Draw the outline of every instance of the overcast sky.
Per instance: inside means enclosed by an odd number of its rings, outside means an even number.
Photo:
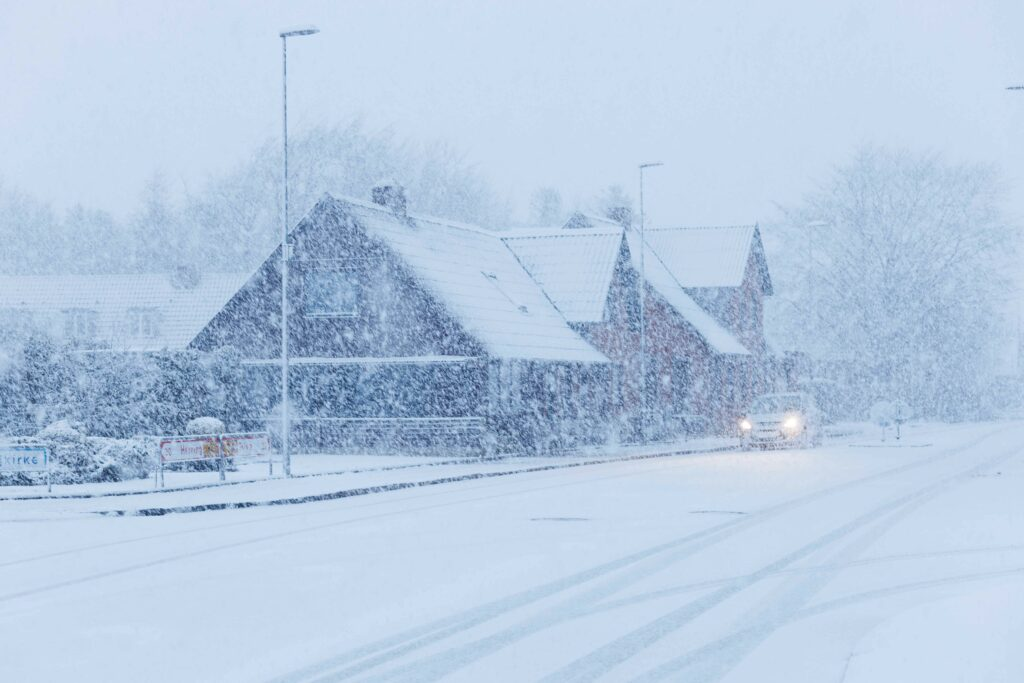
[[[121,2],[0,0],[0,179],[62,207],[79,202],[125,215],[153,170],[162,170],[177,189],[191,188],[244,159],[260,141],[280,134],[281,68],[279,30],[296,24],[315,23],[323,33],[289,43],[291,130],[361,116],[371,129],[391,125],[404,138],[449,141],[524,211],[531,192],[541,184],[559,187],[568,204],[588,198],[612,182],[636,191],[636,163],[657,160],[667,165],[650,173],[648,205],[658,223],[715,224],[771,220],[775,203],[794,203],[831,167],[866,142],[938,151],[955,160],[996,161],[1010,180],[1009,209],[1024,216],[1024,92],[1004,91],[1007,84],[1024,81],[1024,3],[1019,0],[688,2],[683,0],[596,2],[451,1]]]

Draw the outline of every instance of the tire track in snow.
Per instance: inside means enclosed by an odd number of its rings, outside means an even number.
[[[475,497],[437,503],[416,508],[407,508],[354,518],[349,518],[317,525],[291,529],[224,544],[210,546],[192,551],[162,557],[80,577],[73,578],[26,590],[0,595],[0,602],[26,597],[40,593],[89,582],[222,551],[309,533],[365,521],[490,500],[503,497],[522,495],[540,491],[591,484],[597,482],[646,474],[651,470],[632,470],[615,474],[586,478]],[[172,535],[203,532],[211,529],[205,527],[168,533]],[[677,463],[666,463],[661,469],[685,466],[685,460]],[[92,550],[122,542],[118,541],[83,549]],[[340,512],[336,509],[323,511],[334,515]],[[43,559],[48,556],[37,556],[24,561]],[[83,550],[77,549],[49,555],[56,555]],[[444,492],[438,492],[430,496],[442,496]],[[15,560],[7,565],[23,563]],[[618,460],[605,464],[619,464]],[[239,522],[221,526],[235,526]],[[289,516],[302,516],[302,512]]]
[[[771,578],[825,571],[844,571],[870,565],[972,555],[982,555],[1011,552],[1024,552],[1024,544],[1010,544],[951,550],[900,554],[865,558],[842,563],[836,563],[781,569]],[[750,573],[691,583],[598,604],[591,609],[584,612],[579,616],[589,616],[701,590],[720,587],[749,577]]]
[[[1019,454],[1019,447],[1014,446],[981,463],[886,502],[766,565],[743,579],[690,602],[618,638],[552,674],[545,681],[587,681],[594,680],[738,593],[776,574],[781,570],[864,529],[865,535],[851,544],[848,553],[858,554],[906,515],[952,486],[968,481],[972,475]],[[788,616],[816,594],[839,571],[827,571],[810,574],[752,617],[759,626],[746,631],[743,639],[734,637],[717,640],[654,668],[636,680],[653,681],[671,678],[697,682],[717,680],[756,645],[773,632]]]
[[[778,626],[783,626],[840,609],[900,595],[907,593],[935,588],[1024,576],[1024,566],[1015,566],[1008,568],[954,575],[938,578],[904,583],[854,594],[807,607],[794,612]],[[754,626],[736,632],[718,641],[723,650],[749,639],[756,638],[761,630],[761,626]],[[646,679],[641,677],[633,680],[641,681]],[[694,679],[686,678],[687,683]],[[650,680],[664,680],[655,678]]]
[[[615,577],[575,598],[570,598],[538,615],[500,632],[373,676],[374,680],[402,679],[419,680],[434,680],[506,647],[523,638],[578,616],[589,606],[705,548],[721,542],[751,527],[761,524],[795,508],[850,489],[920,468],[977,447],[981,443],[1011,429],[1013,425],[994,430],[971,442],[951,447],[922,459],[794,498],[741,518],[730,520],[583,571],[377,641],[275,679],[279,683],[295,681],[334,681],[355,677],[510,613],[622,570],[631,570],[623,576]],[[653,558],[660,561],[648,567],[638,565]]]

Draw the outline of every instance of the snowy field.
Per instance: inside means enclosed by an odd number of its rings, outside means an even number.
[[[112,498],[0,501],[0,681],[659,680],[708,681],[1023,681],[1024,539],[1024,461],[1020,454],[1024,423],[1005,423],[917,427],[898,443],[863,434],[836,439],[820,449],[767,452],[721,452],[617,461],[389,491],[321,502],[146,517],[97,515],[100,510],[140,507]],[[182,505],[199,496],[272,499],[293,482],[273,481],[148,495]],[[510,463],[461,464],[348,474],[330,486],[405,480],[422,469],[510,468]]]

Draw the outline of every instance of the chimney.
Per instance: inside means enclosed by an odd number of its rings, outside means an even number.
[[[406,199],[404,187],[396,181],[390,180],[385,180],[377,183],[372,189],[371,196],[374,203],[390,209],[395,215],[403,217],[406,215]]]
[[[200,283],[201,279],[201,271],[195,265],[187,264],[175,266],[169,274],[169,279],[171,284],[174,289],[185,290],[195,289]]]

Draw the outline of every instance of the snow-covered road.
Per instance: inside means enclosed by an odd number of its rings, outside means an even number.
[[[1014,423],[919,428],[898,446],[860,438],[814,450],[714,454],[610,463],[442,485],[304,505],[142,518],[38,515],[3,515],[14,503],[0,504],[0,577],[0,680],[195,681],[464,680],[913,681],[923,653],[936,648],[949,652],[1020,635],[1016,613],[995,615],[988,638],[977,638],[977,616],[962,605],[1021,605],[1024,594],[1024,425]],[[1024,663],[1013,647],[988,648],[1008,659],[991,671],[1021,681]],[[879,649],[901,639],[921,645],[902,658]],[[955,665],[939,670],[957,681]]]

